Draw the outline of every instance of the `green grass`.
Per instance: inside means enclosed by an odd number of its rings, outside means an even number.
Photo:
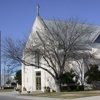
[[[0,89],[0,92],[10,92],[14,91],[14,89]]]
[[[42,97],[55,98],[64,98],[68,99],[79,98],[84,97],[97,96],[99,95],[100,97],[100,90],[96,90],[94,91],[81,91],[67,92],[63,92],[55,93],[57,92],[52,93],[48,93],[34,94],[23,94],[21,95],[28,96],[33,96]]]

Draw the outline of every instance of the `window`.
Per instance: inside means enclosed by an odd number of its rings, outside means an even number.
[[[41,72],[36,72],[36,90],[41,90]]]
[[[95,43],[100,43],[100,35],[99,35],[94,42]]]
[[[41,56],[37,53],[35,53],[35,64],[38,66],[40,66]]]
[[[36,72],[36,76],[41,76],[41,72]]]

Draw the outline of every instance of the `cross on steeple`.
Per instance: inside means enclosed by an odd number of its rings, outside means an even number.
[[[39,15],[39,9],[40,7],[38,3],[36,9],[37,7],[37,15]]]

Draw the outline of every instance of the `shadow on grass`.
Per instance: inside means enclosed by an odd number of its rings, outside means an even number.
[[[67,92],[63,92],[55,93],[57,92],[51,93],[45,93],[31,94],[33,93],[29,94],[22,94],[20,95],[29,96],[33,96],[42,97],[55,98],[64,98],[68,99],[79,98],[85,97],[96,96],[100,95],[100,90],[94,90],[96,91],[91,90],[93,91],[81,91]]]

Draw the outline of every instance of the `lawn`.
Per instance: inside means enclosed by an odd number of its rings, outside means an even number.
[[[22,94],[20,95],[30,96],[34,96],[43,97],[56,98],[64,98],[69,99],[78,98],[85,97],[96,96],[100,95],[100,90],[96,90],[92,91],[81,91],[67,92],[63,92],[55,93],[57,92],[52,93],[48,93],[34,94]]]
[[[10,92],[14,91],[14,89],[0,89],[0,92]]]

